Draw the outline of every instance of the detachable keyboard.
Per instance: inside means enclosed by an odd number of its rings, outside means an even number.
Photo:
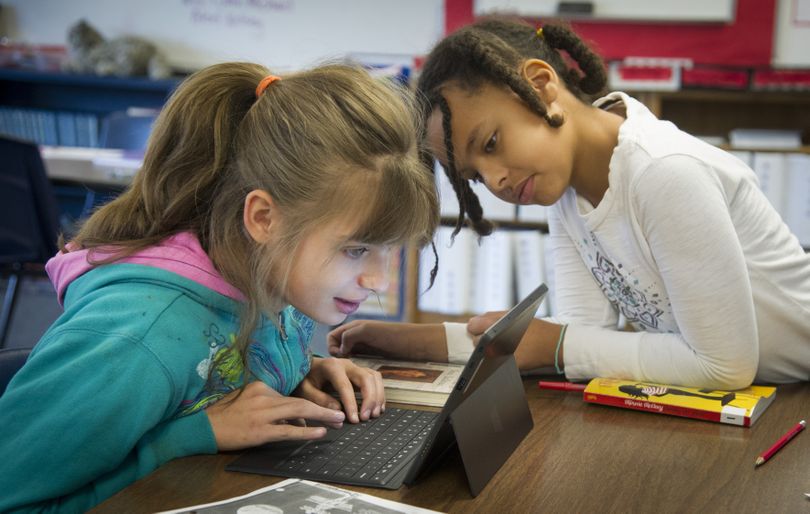
[[[399,487],[407,464],[417,455],[439,414],[434,412],[393,408],[388,408],[381,416],[358,424],[345,423],[341,429],[328,429],[328,435],[322,439],[304,442],[274,443],[262,448],[260,452],[252,452],[233,462],[229,468],[241,471],[250,471],[297,478],[376,487]],[[394,477],[399,478],[392,483]]]

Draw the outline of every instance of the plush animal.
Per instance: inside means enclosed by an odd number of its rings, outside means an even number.
[[[134,76],[148,76],[153,79],[168,78],[171,74],[171,70],[164,58],[153,44],[142,38],[130,36],[125,36],[107,40],[92,26],[86,20],[82,19],[70,28],[67,36],[68,58],[63,67],[64,71],[78,73],[87,73],[101,75],[111,75],[123,77]]]

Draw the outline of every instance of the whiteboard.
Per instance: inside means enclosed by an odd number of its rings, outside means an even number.
[[[810,0],[779,0],[777,6],[777,27],[775,33],[773,65],[777,67],[795,68],[806,68],[810,67],[810,22]]]
[[[553,17],[558,15],[558,4],[563,3],[592,5],[592,13],[589,17],[608,20],[667,21],[690,22],[733,22],[736,4],[735,0],[595,0],[583,2],[562,2],[558,0],[475,0],[474,11],[476,16],[496,13],[513,14],[528,17]]]
[[[79,0],[4,0],[1,11],[7,35],[17,41],[35,44],[65,44],[68,27],[84,17],[107,38],[129,35],[144,37],[158,46],[174,68],[192,70],[221,61],[242,60],[260,63],[279,71],[303,68],[323,61],[360,53],[387,54],[403,56],[424,55],[442,37],[444,28],[444,0],[436,0]]]

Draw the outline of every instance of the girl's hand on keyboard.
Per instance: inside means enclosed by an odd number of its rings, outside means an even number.
[[[317,439],[326,435],[326,428],[301,426],[300,419],[318,421],[334,426],[340,426],[346,415],[341,411],[324,407],[302,398],[288,397],[283,396],[260,381],[249,383],[243,390],[234,391],[205,409],[215,437],[219,451],[237,450],[276,441]]]
[[[294,394],[312,401],[324,407],[338,409],[341,402],[348,421],[353,423],[379,416],[385,408],[385,400],[384,389],[380,373],[374,370],[357,366],[348,359],[330,358],[317,358],[313,358],[310,372],[299,385]],[[340,403],[331,395],[324,391],[330,385],[337,393],[340,399]],[[362,398],[362,403],[358,413],[358,408],[355,393],[355,388],[360,390]]]

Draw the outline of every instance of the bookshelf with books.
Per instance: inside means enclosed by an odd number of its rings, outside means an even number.
[[[145,78],[127,78],[42,72],[0,68],[0,133],[33,141],[39,144],[55,146],[77,146],[92,147],[99,146],[99,131],[105,117],[114,112],[135,108],[160,109],[180,79],[152,80]]]

